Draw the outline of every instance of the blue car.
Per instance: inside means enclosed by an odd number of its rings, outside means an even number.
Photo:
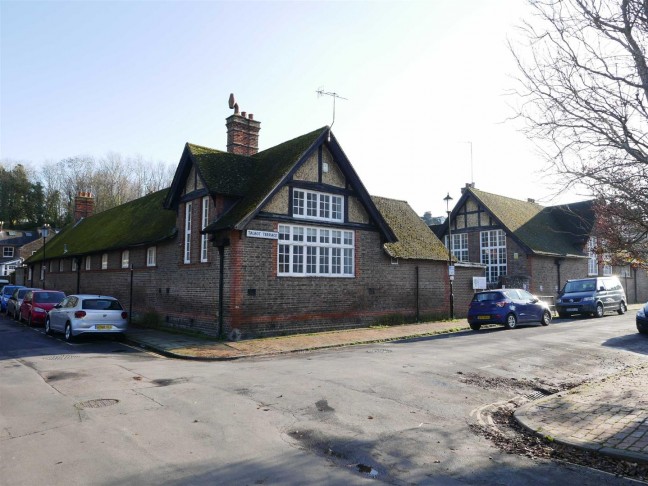
[[[24,288],[24,286],[18,285],[4,285],[0,291],[0,312],[7,312],[7,302],[15,290],[20,288]]]
[[[643,334],[648,334],[648,302],[636,313],[636,326],[638,331]]]
[[[544,326],[550,325],[552,314],[547,304],[525,290],[521,289],[496,289],[475,293],[470,305],[467,318],[471,328],[476,331],[480,329],[482,324],[498,324],[503,325],[508,329],[513,329],[520,323],[538,322]]]

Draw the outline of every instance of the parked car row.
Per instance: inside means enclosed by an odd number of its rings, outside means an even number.
[[[122,334],[127,331],[128,319],[128,314],[118,300],[112,296],[84,294],[66,296],[64,292],[55,290],[46,290],[15,285],[5,285],[0,291],[1,310],[7,315],[21,322],[25,322],[30,326],[43,325],[48,335],[57,332],[62,333],[68,342],[82,334]]]
[[[523,289],[495,289],[475,293],[469,307],[468,320],[471,329],[479,330],[483,324],[502,324],[508,329],[513,329],[521,322],[537,322],[546,327],[551,321],[552,313],[548,304]],[[559,317],[564,318],[574,315],[583,315],[601,318],[607,312],[615,312],[621,315],[627,311],[627,298],[622,285],[617,277],[590,277],[592,278],[568,280],[556,299],[555,309]],[[637,328],[639,332],[648,334],[648,303],[637,314]]]

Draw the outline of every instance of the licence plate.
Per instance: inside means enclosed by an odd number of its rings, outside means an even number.
[[[567,308],[566,311],[569,312],[574,312],[578,311],[578,308]]]
[[[109,330],[113,328],[113,326],[111,325],[97,325],[96,328],[98,330]]]
[[[478,318],[478,320],[486,320],[490,319],[490,316],[488,315],[480,315],[476,318]]]

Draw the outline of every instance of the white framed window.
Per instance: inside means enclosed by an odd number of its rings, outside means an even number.
[[[598,275],[598,256],[596,252],[597,245],[597,241],[595,237],[591,237],[588,241],[587,245],[588,251],[588,276],[594,276]]]
[[[202,200],[202,223],[201,230],[207,227],[209,223],[209,197],[204,197]],[[208,262],[208,234],[201,234],[201,262]]]
[[[43,279],[44,281],[45,273],[45,268],[46,268],[44,264],[41,264],[40,278],[42,282]]]
[[[61,259],[59,261],[59,272],[63,272],[64,270],[64,261],[65,260]]]
[[[354,247],[355,235],[353,231],[290,225],[279,225],[278,262],[278,276],[316,276],[339,277],[354,277]]]
[[[484,231],[480,233],[480,237],[481,263],[486,265],[486,275],[488,283],[496,283],[500,276],[506,275],[507,269],[506,240],[505,234],[503,230],[492,230],[490,231]]]
[[[103,253],[101,259],[101,269],[104,270],[108,268],[108,255],[107,253]]]
[[[87,271],[91,270],[91,256],[86,256],[85,259],[85,270]]]
[[[121,255],[121,268],[129,268],[130,262],[129,254],[129,250],[124,250]]]
[[[27,279],[30,280],[32,280],[32,276],[33,268],[30,266],[28,269],[28,275]]]
[[[603,268],[602,270],[603,276],[612,276],[613,272],[613,270],[612,266],[606,263],[603,264]]]
[[[149,247],[147,250],[147,266],[150,267],[156,266],[156,248],[155,246],[153,247]]]
[[[185,206],[185,216],[184,239],[184,263],[187,264],[191,262],[191,245],[192,213],[192,203],[188,202]]]
[[[3,257],[7,258],[8,257],[13,257],[14,255],[14,248],[12,247],[3,247]]]
[[[344,198],[341,196],[299,189],[293,189],[293,217],[298,218],[328,221],[342,222],[344,217]]]
[[[78,262],[76,258],[72,258],[71,261],[71,270],[72,272],[76,272],[78,269]]]
[[[468,237],[467,233],[456,234],[452,234],[452,255],[459,261],[469,261],[468,248]],[[448,249],[448,237],[446,234],[445,241],[445,245]]]
[[[620,270],[620,276],[626,278],[631,278],[631,270],[629,266],[622,266]]]

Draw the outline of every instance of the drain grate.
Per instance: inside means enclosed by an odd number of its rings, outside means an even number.
[[[95,399],[77,403],[77,408],[85,409],[88,408],[99,408],[111,406],[116,404],[120,401],[116,399]]]
[[[45,357],[42,359],[51,360],[61,360],[74,359],[80,357],[77,355],[68,355],[62,354],[64,355],[54,355]]]
[[[535,392],[524,396],[528,399],[532,401],[548,396],[550,393],[542,391],[537,391]]]

